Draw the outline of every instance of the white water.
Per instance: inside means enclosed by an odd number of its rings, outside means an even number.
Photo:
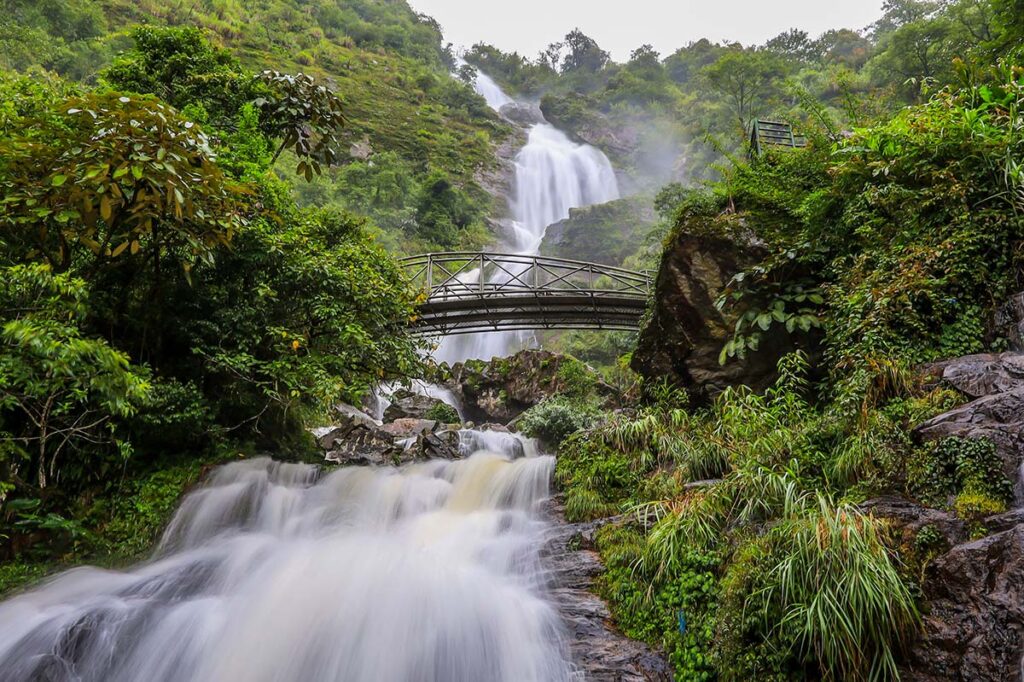
[[[504,238],[510,253],[521,255],[537,255],[547,227],[567,217],[571,208],[603,203],[620,198],[614,170],[606,156],[594,147],[575,143],[549,123],[540,123],[529,128],[527,144],[516,155],[513,197],[510,207],[513,219]],[[444,338],[434,355],[437,360],[452,363],[472,359],[490,359],[497,356],[505,356],[535,343],[533,334],[521,332],[490,332]],[[486,74],[478,73],[475,88],[496,111],[513,101]],[[459,279],[468,284],[475,282],[480,273],[470,272]]]
[[[575,679],[559,617],[545,596],[544,574],[538,556],[545,527],[536,510],[546,496],[554,458],[547,456],[512,457],[482,450],[462,462],[433,461],[400,468],[343,468],[321,477],[317,467],[258,459],[230,464],[216,471],[207,485],[186,498],[167,531],[156,560],[125,573],[86,568],[67,572],[39,589],[0,604],[0,677],[6,682],[64,681],[91,682],[554,682]],[[466,435],[465,445],[482,442],[507,450],[511,434],[476,432]]]

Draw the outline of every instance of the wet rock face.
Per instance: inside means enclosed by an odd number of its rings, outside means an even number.
[[[440,400],[435,398],[405,390],[398,390],[391,397],[391,403],[384,412],[384,421],[389,422],[405,418],[425,419],[431,411],[444,403]]]
[[[671,667],[663,655],[644,644],[630,639],[615,630],[610,621],[611,615],[605,603],[591,591],[594,579],[604,570],[599,557],[592,545],[593,534],[600,525],[614,519],[577,524],[566,524],[560,502],[551,500],[547,511],[557,522],[542,552],[545,565],[551,572],[551,591],[568,631],[573,662],[583,671],[588,682],[668,682],[673,679]]]
[[[640,195],[593,206],[571,209],[568,218],[552,224],[546,229],[541,247],[541,254],[558,257],[621,266],[626,258],[635,251],[639,242],[657,219],[651,196]]]
[[[963,393],[970,398],[975,399],[1024,387],[1024,352],[1007,352],[999,354],[981,354],[966,356],[933,364],[926,368],[927,372],[943,383]]]
[[[460,399],[465,417],[473,422],[491,422],[507,424],[531,407],[566,388],[559,371],[566,362],[578,362],[570,358],[545,350],[526,350],[507,358],[495,358],[490,361],[469,361],[457,364],[446,370],[442,368],[436,380],[454,393]],[[598,390],[604,389],[610,396],[615,390],[598,384]]]
[[[900,512],[897,504],[897,513],[887,515],[905,534],[928,524],[939,530],[952,547],[929,564],[923,584],[925,606],[921,631],[908,652],[903,679],[924,682],[954,681],[991,682],[1021,678],[1024,649],[1024,509],[1018,508],[985,520],[983,524],[992,534],[969,542],[964,524],[941,511]],[[1016,352],[967,356],[934,364],[924,369],[933,379],[964,394],[971,401],[918,425],[914,434],[922,440],[937,440],[952,436],[989,439],[994,443],[1008,477],[1015,481],[1024,455],[1024,353]]]
[[[719,362],[720,351],[733,334],[735,319],[717,309],[715,302],[734,274],[756,262],[761,255],[761,248],[749,239],[701,236],[680,233],[675,236],[664,252],[658,273],[649,321],[641,331],[631,365],[641,375],[651,378],[665,378],[677,385],[688,389],[695,401],[702,402],[732,385],[745,384],[756,390],[764,390],[775,378],[778,358],[796,348],[781,325],[772,325],[765,334],[757,351],[747,353],[746,359],[732,359],[724,365]]]
[[[437,458],[452,459],[461,458],[459,431],[448,428],[433,420],[413,418],[399,418],[382,426],[363,413],[349,406],[339,406],[337,424],[312,430],[318,445],[325,453],[325,459],[329,462],[347,465],[390,465]]]
[[[924,682],[954,681],[991,682],[1020,679],[1022,658],[1024,654],[1024,526],[1018,525],[1010,530],[957,546],[935,560],[929,568],[925,588],[928,606],[921,635],[910,651],[903,679]]]
[[[938,415],[915,428],[915,435],[924,440],[936,440],[952,436],[968,438],[986,438],[993,442],[1003,462],[1004,472],[1010,480],[1017,480],[1019,467],[1024,459],[1024,353],[1013,352],[996,355],[972,355],[932,365],[926,369],[944,384],[960,391],[973,400],[948,412]]]

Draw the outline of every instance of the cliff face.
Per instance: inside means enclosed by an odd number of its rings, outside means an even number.
[[[642,376],[653,379],[665,379],[688,390],[698,403],[732,385],[745,384],[756,390],[765,389],[774,379],[778,358],[796,348],[788,335],[776,326],[767,332],[758,351],[748,353],[743,359],[732,359],[724,365],[718,361],[721,349],[733,333],[735,319],[716,308],[715,302],[733,275],[757,261],[762,255],[761,248],[754,240],[743,237],[707,236],[681,232],[673,237],[664,252],[656,281],[648,319],[642,328],[631,365]]]

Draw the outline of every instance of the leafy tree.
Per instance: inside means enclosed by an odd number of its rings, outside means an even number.
[[[565,53],[562,60],[562,72],[567,73],[580,71],[588,73],[596,73],[606,66],[610,59],[610,54],[599,47],[596,41],[582,33],[578,28],[565,35],[564,44]]]
[[[132,415],[147,396],[148,385],[140,371],[130,365],[128,357],[100,339],[91,338],[82,331],[87,316],[85,283],[66,274],[53,275],[47,266],[36,264],[3,268],[0,283],[0,434],[11,448],[0,447],[0,468],[7,468],[0,482],[0,499],[6,482],[19,477],[23,465],[28,464],[31,479],[42,489],[60,477],[60,457],[71,450],[111,443],[110,420]]]
[[[811,40],[807,32],[794,28],[772,38],[765,43],[764,48],[769,51],[784,57],[799,61],[807,62],[820,59],[822,55],[819,50],[819,46],[816,42]]]
[[[268,70],[261,73],[258,78],[269,92],[269,96],[258,98],[255,103],[260,110],[262,130],[268,137],[279,141],[273,160],[275,161],[285,149],[291,149],[300,159],[297,168],[298,173],[308,180],[322,172],[322,164],[331,165],[337,160],[339,143],[338,134],[344,122],[341,100],[329,89],[306,74],[290,75]]]
[[[460,232],[466,229],[480,218],[472,204],[446,173],[437,169],[428,174],[421,187],[416,209],[416,228],[419,235],[433,243],[445,248],[450,248],[457,244]]]
[[[158,280],[161,255],[170,253],[187,272],[197,259],[208,259],[216,247],[227,244],[245,221],[241,199],[244,188],[228,179],[216,165],[208,137],[193,123],[182,118],[166,105],[151,98],[92,93],[64,102],[51,118],[37,122],[46,129],[1,140],[0,188],[5,196],[0,221],[8,227],[15,258],[42,258],[58,271],[66,271],[85,252],[92,255],[91,273],[118,257],[146,257],[152,261]]]
[[[749,130],[753,119],[770,107],[774,98],[779,94],[779,80],[784,74],[784,70],[778,58],[763,52],[754,52],[737,49],[732,49],[713,63],[703,68],[701,72],[702,77],[711,89],[725,97],[733,115],[744,131]]]
[[[145,25],[132,30],[134,48],[116,58],[112,66],[103,73],[104,80],[116,89],[128,92],[154,95],[179,110],[189,107],[201,107],[209,116],[210,121],[223,128],[230,125],[242,104],[256,97],[257,85],[229,50],[212,45],[201,30],[195,27],[157,27]]]

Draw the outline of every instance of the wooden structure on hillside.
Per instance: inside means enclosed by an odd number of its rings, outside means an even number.
[[[795,135],[789,123],[757,119],[752,126],[750,142],[750,154],[759,155],[765,152],[769,148],[797,148],[806,146],[807,142],[805,137]]]

